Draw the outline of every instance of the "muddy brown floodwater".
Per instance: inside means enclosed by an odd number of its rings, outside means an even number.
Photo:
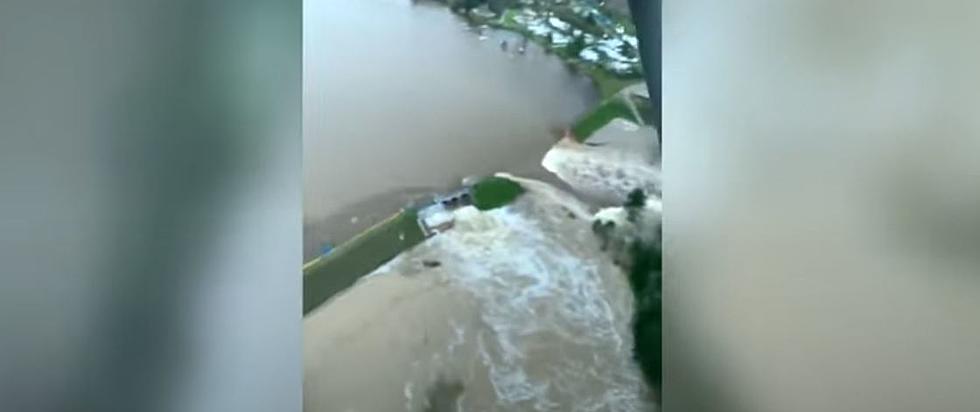
[[[645,412],[654,410],[650,393],[632,356],[633,337],[630,325],[634,301],[626,277],[592,234],[589,207],[572,196],[545,183],[515,177],[527,191],[509,206],[484,212],[468,206],[455,211],[456,226],[404,252],[304,317],[304,412],[373,412],[377,411],[440,412],[489,411],[506,412]],[[439,261],[437,266],[425,265],[426,261]]]
[[[589,79],[569,72],[561,61],[530,44],[525,54],[517,54],[515,46],[502,50],[500,42],[519,43],[513,34],[497,32],[476,33],[444,8],[428,5],[412,5],[409,0],[308,0],[304,2],[304,156],[304,259],[312,258],[324,242],[340,243],[403,206],[411,198],[459,183],[462,177],[503,171],[555,181],[538,163],[554,141],[553,130],[567,125],[597,101],[596,93]]]

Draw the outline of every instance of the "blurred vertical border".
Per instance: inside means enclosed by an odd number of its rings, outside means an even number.
[[[661,85],[662,73],[662,0],[629,0],[628,4],[636,26],[641,60],[644,71],[644,75],[654,109],[653,123],[658,132],[657,136],[658,142],[662,144],[662,89]]]
[[[301,409],[301,12],[301,0],[155,1],[131,0],[39,1],[0,1],[0,255],[0,411],[297,411]]]
[[[747,0],[730,2],[691,0],[663,2],[663,130],[670,143],[664,150],[664,410],[709,412],[980,411],[980,160],[980,48],[980,3],[965,1],[862,0],[843,2],[812,0],[779,1]]]

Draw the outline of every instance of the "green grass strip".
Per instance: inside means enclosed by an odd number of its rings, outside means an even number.
[[[399,254],[424,241],[425,237],[417,222],[417,211],[410,209],[406,209],[373,226],[349,241],[342,244],[328,254],[312,260],[303,267],[303,314],[307,314],[337,293],[351,286],[361,277],[370,273]],[[473,188],[474,206],[481,210],[488,210],[503,206],[514,200],[525,191],[517,182],[501,177],[488,177],[475,184]]]
[[[634,347],[633,356],[639,365],[647,382],[659,393],[661,388],[662,378],[662,258],[662,252],[658,247],[637,242],[632,247],[633,263],[629,276],[630,283],[635,297],[635,309],[632,325],[634,336]]]
[[[413,210],[403,210],[363,232],[354,238],[340,245],[329,254],[318,258],[303,267],[303,314],[307,314],[335,294],[353,285],[359,278],[368,274],[402,252],[422,242],[426,238],[417,224],[417,213]]]
[[[519,184],[513,181],[502,177],[493,176],[484,179],[475,184],[472,190],[473,192],[474,206],[481,210],[488,210],[503,206],[514,200],[525,191]]]
[[[624,100],[618,97],[614,97],[603,102],[598,106],[580,119],[573,125],[572,130],[575,137],[580,141],[584,141],[589,138],[592,134],[616,118],[621,118],[636,122],[632,111]]]

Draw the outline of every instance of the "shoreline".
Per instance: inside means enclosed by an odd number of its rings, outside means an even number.
[[[486,29],[498,30],[516,34],[540,47],[547,53],[559,57],[570,71],[586,75],[592,82],[602,100],[609,98],[632,84],[645,81],[639,60],[635,28],[630,18],[628,9],[611,5],[597,5],[572,0],[567,4],[526,4],[516,1],[496,11],[492,10],[488,3],[468,9],[463,6],[456,6],[452,0],[411,0],[411,6],[424,6],[443,7],[462,20],[479,35]],[[631,46],[631,56],[625,56],[603,44],[610,40],[617,40],[619,46]]]
[[[403,253],[424,242],[434,235],[428,234],[421,228],[420,213],[432,202],[422,201],[404,205],[400,210],[378,222],[339,245],[328,254],[315,257],[303,264],[303,312],[304,316],[318,307],[325,304],[333,297]],[[518,199],[524,190],[520,183],[498,173],[483,178],[471,185],[464,184],[450,190],[435,193],[430,197],[435,201],[447,195],[463,190],[472,193],[474,206],[483,212],[505,206]]]

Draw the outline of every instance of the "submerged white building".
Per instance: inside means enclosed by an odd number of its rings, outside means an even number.
[[[418,215],[418,223],[425,236],[429,237],[449,229],[453,226],[455,219],[453,211],[447,208],[441,203],[435,203],[419,210]]]
[[[472,194],[468,186],[444,196],[438,196],[434,197],[432,203],[420,208],[418,212],[418,225],[427,238],[428,237],[452,228],[455,220],[454,210],[465,206],[472,205]]]

